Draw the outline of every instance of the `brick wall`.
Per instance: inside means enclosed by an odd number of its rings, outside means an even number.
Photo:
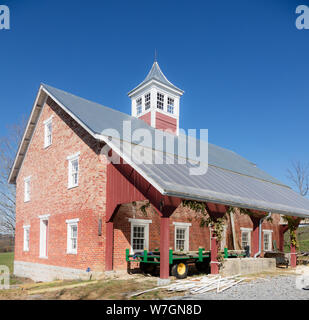
[[[131,204],[123,204],[119,209],[114,218],[114,258],[113,256],[114,270],[127,269],[127,264],[125,261],[125,252],[126,248],[130,248],[131,236],[131,224],[128,218],[152,220],[152,222],[149,226],[149,250],[152,251],[160,248],[160,217],[151,208],[147,208],[147,215],[138,210],[144,202],[137,202],[136,207]],[[209,228],[200,226],[200,216],[188,208],[179,206],[170,218],[170,242],[169,247],[175,250],[175,226],[172,222],[182,222],[191,223],[189,231],[189,250],[198,250],[199,246],[209,250],[210,248],[210,232]],[[237,250],[241,248],[241,227],[253,229],[253,223],[249,216],[240,214],[236,211],[234,215],[236,239]],[[272,239],[279,243],[278,224],[280,217],[279,215],[273,215],[273,223],[264,221],[262,228],[265,229],[273,230]],[[233,243],[230,217],[227,215],[226,245],[229,249],[233,249]],[[251,234],[251,247],[253,238]],[[131,268],[137,267],[132,264]],[[262,251],[263,249],[263,240],[262,242]]]
[[[43,109],[27,153],[17,179],[16,206],[16,233],[15,260],[82,269],[88,268],[104,270],[104,228],[106,224],[102,223],[103,229],[102,236],[98,236],[98,229],[99,217],[104,221],[105,201],[105,173],[106,167],[99,159],[98,151],[99,147],[98,142],[94,139],[59,107],[49,98]],[[67,228],[66,219],[73,219],[79,217],[78,228],[78,249],[76,255],[66,253],[67,245]],[[68,162],[67,157],[80,151],[79,165],[80,169],[78,188],[68,189]],[[39,250],[40,220],[37,216],[50,214],[48,226],[48,259],[39,258]],[[44,150],[44,121],[52,116],[53,136],[53,144]],[[30,225],[30,252],[23,252],[23,225]],[[24,203],[24,178],[31,175],[31,201]]]

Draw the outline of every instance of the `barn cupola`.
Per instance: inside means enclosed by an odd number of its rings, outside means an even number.
[[[184,92],[169,82],[161,70],[156,60],[154,62],[151,69],[144,81],[127,94],[131,99],[131,115],[143,120],[153,127],[158,129],[169,130],[178,135],[179,133],[179,114],[180,98]]]

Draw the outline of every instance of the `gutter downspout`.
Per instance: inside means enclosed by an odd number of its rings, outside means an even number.
[[[254,258],[258,258],[256,257],[260,256],[261,252],[261,248],[262,236],[262,224],[264,220],[270,218],[270,217],[272,214],[270,211],[269,214],[266,216],[260,219],[259,224],[259,250],[254,256]]]
[[[234,216],[232,210],[230,213],[231,225],[232,229],[233,245],[233,249],[236,250],[237,250],[236,245],[236,234],[235,229]]]

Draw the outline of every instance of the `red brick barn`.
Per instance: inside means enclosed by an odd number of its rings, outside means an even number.
[[[39,280],[52,280],[56,278],[74,278],[84,276],[90,271],[94,277],[110,270],[128,270],[124,254],[127,247],[132,252],[159,249],[161,255],[160,274],[161,280],[169,277],[168,249],[187,251],[197,250],[201,247],[212,250],[212,271],[217,272],[216,255],[217,246],[238,250],[249,244],[252,256],[263,256],[263,252],[273,250],[274,243],[282,250],[282,232],[287,229],[280,224],[280,215],[309,216],[309,202],[247,160],[231,151],[209,144],[206,160],[194,155],[183,154],[180,147],[187,138],[179,131],[180,99],[183,92],[168,81],[155,61],[146,79],[128,94],[132,100],[132,116],[120,112],[44,84],[40,87],[8,181],[16,186],[16,230],[14,274]],[[184,199],[198,201],[206,204],[207,212],[215,219],[225,214],[229,207],[250,209],[251,215],[240,214],[238,210],[228,215],[222,241],[218,244],[208,227],[200,227],[200,214],[182,204]],[[156,144],[157,139],[170,140],[175,148],[171,151],[164,148],[162,143]],[[151,139],[139,144],[141,134],[146,132]],[[205,171],[201,174],[192,174],[191,169],[197,167]],[[264,219],[268,212],[272,213],[273,222]],[[116,159],[118,154],[120,161],[108,162],[111,155]],[[165,133],[160,129],[169,129],[172,133]]]

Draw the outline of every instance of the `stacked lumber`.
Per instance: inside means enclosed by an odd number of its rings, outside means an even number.
[[[236,275],[228,277],[222,277],[220,275],[213,277],[209,277],[205,276],[198,279],[194,279],[185,281],[179,280],[167,287],[167,291],[187,291],[191,294],[202,294],[211,291],[215,290],[219,293],[224,291],[232,287],[246,279],[244,278],[239,279],[239,275]]]
[[[220,293],[238,284],[247,278],[239,278],[240,274],[232,276],[227,277],[223,277],[219,275],[215,276],[204,276],[200,278],[196,278],[189,280],[177,280],[172,284],[165,286],[157,287],[143,291],[131,294],[129,297],[137,296],[142,294],[148,292],[156,290],[164,289],[170,292],[186,292],[193,295],[196,294],[202,294],[211,291],[215,290]]]

